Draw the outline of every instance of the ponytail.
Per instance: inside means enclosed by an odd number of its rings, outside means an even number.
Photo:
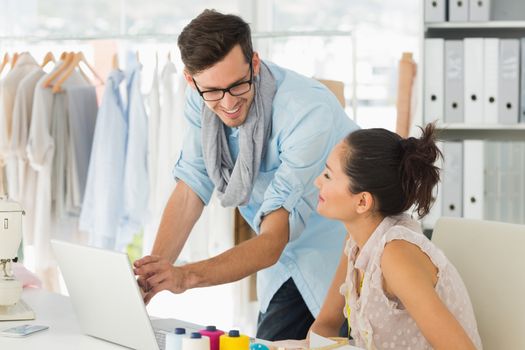
[[[411,137],[403,140],[399,135],[384,129],[364,129],[355,131],[348,135],[344,140],[347,150],[343,160],[343,166],[345,173],[350,179],[350,188],[351,193],[369,192],[374,196],[376,203],[375,209],[384,216],[397,215],[407,210],[413,205],[420,218],[428,214],[433,201],[432,196],[432,189],[439,181],[439,169],[434,164],[442,155],[435,143],[435,124],[428,124],[424,129],[420,128],[424,134],[419,138]]]
[[[409,209],[412,205],[416,205],[415,209],[420,217],[427,215],[433,202],[432,193],[432,189],[440,180],[439,168],[435,164],[438,158],[443,156],[436,144],[435,129],[435,124],[427,124],[424,129],[420,127],[423,135],[418,139],[411,137],[400,140],[401,146],[403,153],[400,167],[402,188],[405,195],[405,204],[403,210]]]

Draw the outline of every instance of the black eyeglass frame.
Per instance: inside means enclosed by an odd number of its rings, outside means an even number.
[[[250,79],[236,83],[224,89],[219,89],[203,90],[205,91],[200,90],[196,82],[192,76],[192,79],[197,91],[203,100],[210,102],[218,101],[223,99],[226,93],[228,93],[232,96],[240,96],[250,91],[253,83],[253,67],[252,62],[249,63],[250,71]],[[231,89],[247,83],[249,84],[249,89],[244,92],[237,94],[232,93]],[[223,92],[220,98],[208,99],[204,98],[204,94],[210,92],[217,92],[219,91]]]

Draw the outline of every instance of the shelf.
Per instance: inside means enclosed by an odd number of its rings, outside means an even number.
[[[441,124],[437,126],[438,138],[445,140],[453,140],[476,139],[498,141],[525,141],[525,123],[509,125],[473,124]]]
[[[425,29],[487,29],[494,28],[501,29],[525,29],[525,21],[481,21],[479,22],[447,22],[425,23]]]

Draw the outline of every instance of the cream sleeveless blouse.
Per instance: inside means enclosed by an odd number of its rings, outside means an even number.
[[[448,261],[443,252],[422,234],[419,223],[406,214],[385,218],[371,236],[356,259],[358,248],[352,238],[348,239],[345,249],[345,253],[348,257],[348,266],[346,280],[341,286],[340,291],[343,296],[347,297],[350,314],[351,335],[355,340],[355,344],[366,349],[401,349],[405,350],[424,349],[431,349],[430,345],[425,338],[414,321],[399,300],[389,299],[385,294],[382,287],[382,272],[380,266],[381,258],[385,244],[393,240],[404,240],[418,246],[431,260],[438,270],[438,279],[435,289],[441,299],[463,327],[477,348],[482,349],[481,343],[473,310],[466,288],[459,274],[453,265]],[[365,271],[360,296],[358,296],[355,284],[354,269]],[[347,316],[346,307],[343,313]]]

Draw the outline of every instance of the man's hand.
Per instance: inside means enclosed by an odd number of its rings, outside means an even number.
[[[156,256],[146,256],[134,262],[134,273],[138,276],[138,283],[143,294],[144,303],[148,304],[152,297],[162,290],[168,290],[174,293],[183,293],[187,288],[184,286],[186,285],[185,280],[186,275],[182,267],[175,267],[166,259]]]

